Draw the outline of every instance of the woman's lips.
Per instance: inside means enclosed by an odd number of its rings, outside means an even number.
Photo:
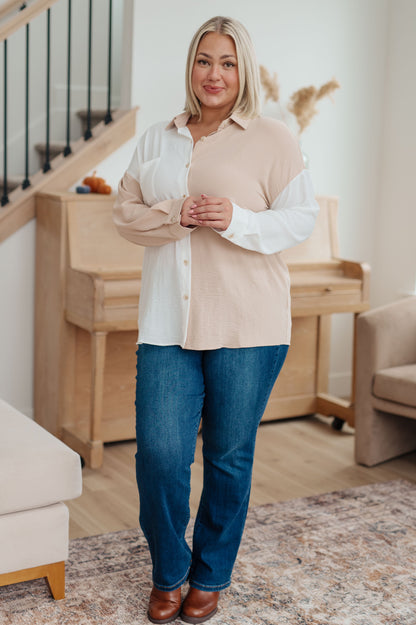
[[[221,92],[224,89],[221,87],[215,87],[207,85],[203,88],[209,93],[216,94]]]

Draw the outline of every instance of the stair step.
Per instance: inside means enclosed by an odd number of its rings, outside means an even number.
[[[107,113],[107,109],[95,109],[90,112],[91,118],[91,129],[105,119]],[[65,142],[57,142],[50,143],[49,152],[50,160],[63,152],[66,146]],[[87,109],[81,109],[76,113],[81,121],[82,127],[82,135],[84,135],[87,128]],[[46,158],[46,143],[35,143],[35,148],[40,157],[41,165],[42,166]]]
[[[51,160],[58,155],[64,151],[66,144],[65,142],[55,142],[49,144],[49,160]],[[39,155],[41,160],[42,165],[45,161],[46,157],[46,143],[35,143],[35,148]]]
[[[92,128],[99,123],[104,120],[107,114],[107,110],[101,109],[95,109],[91,111],[91,128]],[[76,112],[77,115],[80,119],[82,123],[82,133],[85,133],[87,126],[87,115],[88,111],[86,109],[82,109]],[[112,114],[115,111],[111,111]]]
[[[10,193],[21,185],[25,177],[23,174],[21,175],[14,175],[7,178],[8,193]],[[3,195],[4,191],[4,178],[0,176],[0,190],[1,196]]]

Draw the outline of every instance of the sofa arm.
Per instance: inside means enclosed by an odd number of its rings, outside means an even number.
[[[355,409],[355,458],[358,463],[369,467],[413,449],[416,431],[416,424],[414,420],[384,413],[374,409],[372,395],[374,375],[378,370],[416,362],[416,297],[412,297],[358,315],[356,328]]]
[[[359,315],[357,322],[357,350],[359,354],[360,367],[362,370],[362,360],[366,363],[365,369],[370,369],[373,373],[377,370],[416,362],[416,297],[410,297],[378,308]]]
[[[416,362],[416,297],[411,297],[363,313],[358,316],[356,330],[357,334],[355,371],[356,385],[355,403],[357,411],[361,413],[371,410],[371,398],[374,374],[377,370]]]

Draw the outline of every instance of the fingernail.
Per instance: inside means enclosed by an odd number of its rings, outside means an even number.
[[[190,208],[192,209],[197,207],[197,204],[193,203],[195,204],[192,204]]]
[[[206,194],[201,194],[201,197],[204,198],[204,199],[208,197]]]

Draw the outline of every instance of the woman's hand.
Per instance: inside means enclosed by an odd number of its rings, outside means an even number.
[[[204,227],[210,227],[222,231],[226,230],[230,226],[233,211],[232,202],[227,198],[219,198],[203,194],[198,198],[193,198],[193,201],[189,208],[189,217],[193,219],[195,224]]]
[[[180,224],[185,227],[195,227],[200,225],[193,215],[190,214],[191,210],[195,208],[197,205],[198,198],[193,196],[188,196],[184,201],[181,210],[181,217]]]

